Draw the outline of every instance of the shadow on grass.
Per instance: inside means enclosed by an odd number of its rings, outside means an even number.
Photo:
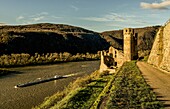
[[[166,108],[170,108],[170,104],[164,104],[165,109]]]
[[[104,88],[104,86],[87,86],[90,88]]]
[[[170,108],[170,104],[168,103],[166,103],[170,101],[170,100],[160,100],[158,96],[159,101],[163,104],[164,108]],[[164,98],[163,96],[162,98]]]
[[[106,83],[108,81],[104,80],[99,80],[101,79],[97,80],[93,80],[90,82],[95,82],[102,83]]]
[[[161,102],[163,104],[164,108],[170,108],[170,102],[169,104],[170,100],[170,99],[167,99],[166,96],[162,96],[161,93],[157,92],[154,92],[157,97],[157,100]],[[153,88],[153,92],[154,90],[155,89],[160,89],[158,88]]]
[[[3,79],[4,78],[13,76],[17,74],[22,74],[22,72],[14,71],[2,69],[0,69],[0,79]]]

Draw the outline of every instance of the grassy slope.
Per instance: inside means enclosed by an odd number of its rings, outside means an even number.
[[[128,62],[123,65],[120,70],[113,75],[109,75],[108,72],[99,73],[98,71],[97,71],[86,77],[77,79],[75,82],[70,84],[68,88],[66,88],[63,92],[59,92],[56,94],[48,98],[40,105],[34,108],[39,109],[45,109],[50,108],[54,109],[58,108],[63,109],[69,108],[67,109],[82,109],[86,108],[95,109],[102,107],[110,109],[115,108],[126,108],[124,107],[133,108],[161,108],[162,104],[158,101],[157,100],[156,96],[144,79],[137,67],[135,63],[136,62]]]
[[[131,61],[133,62],[129,62],[125,63],[124,64],[122,68],[117,74],[115,78],[114,84],[111,85],[114,86],[111,90],[111,91],[109,95],[109,99],[107,102],[107,106],[105,106],[109,109],[117,108],[122,109],[126,107],[127,108],[133,108],[152,109],[157,109],[163,107],[161,103],[157,100],[157,98],[155,94],[150,87],[146,82],[141,73],[137,67],[135,62]]]
[[[99,100],[101,96],[101,92],[102,94],[104,89],[105,91],[109,82],[110,84],[110,80],[114,80],[111,78],[115,77],[112,75],[108,75],[106,71],[105,73],[101,74],[97,71],[93,73],[89,76],[85,76],[87,77],[77,79],[75,82],[70,84],[63,92],[59,92],[56,94],[46,99],[42,104],[35,108],[39,109],[56,108],[61,108],[59,109],[66,108],[71,108],[75,109],[80,108],[78,109],[83,108],[81,109],[88,108],[98,106],[98,104],[100,100],[96,101],[98,98]],[[106,73],[107,75],[105,75]]]

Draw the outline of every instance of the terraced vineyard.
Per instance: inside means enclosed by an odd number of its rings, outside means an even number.
[[[45,100],[44,103],[34,108],[44,109],[45,108],[51,108],[55,109],[57,108],[64,109],[68,108],[69,109],[104,109],[102,108],[111,109],[135,108],[148,109],[146,108],[153,109],[159,109],[163,107],[163,104],[157,100],[157,98],[155,94],[147,84],[137,67],[135,61],[131,61],[133,62],[128,62],[123,65],[116,73],[111,75],[106,72],[100,73],[97,71],[92,74],[92,75],[84,77],[85,78],[80,78],[73,83],[69,85],[69,87],[64,90],[65,91],[60,92]]]

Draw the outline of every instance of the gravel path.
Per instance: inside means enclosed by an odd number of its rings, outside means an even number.
[[[154,92],[156,92],[156,94],[158,97],[158,99],[164,103],[166,109],[170,109],[170,74],[164,72],[159,70],[144,62],[137,62],[137,64],[144,77],[148,84],[152,87]]]

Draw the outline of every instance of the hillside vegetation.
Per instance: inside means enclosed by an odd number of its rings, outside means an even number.
[[[99,53],[95,54],[91,54],[87,53],[85,54],[81,54],[77,53],[76,55],[73,55],[67,52],[63,52],[65,53],[53,53],[41,54],[41,55],[37,53],[35,53],[35,54],[31,56],[30,54],[26,54],[24,53],[18,54],[4,55],[0,56],[0,67],[15,67],[19,66],[34,65],[49,64],[53,64],[65,62],[81,61],[98,60],[100,59],[100,55]],[[0,75],[1,77],[1,72]]]
[[[97,53],[97,51],[103,50],[107,50],[111,44],[115,48],[122,50],[123,44],[123,32],[122,30],[118,30],[108,31],[101,33],[94,32],[89,30],[78,27],[67,25],[59,24],[55,24],[43,23],[41,24],[26,25],[14,26],[0,26],[0,55],[4,54],[8,54],[15,53],[13,54],[22,53],[34,54],[36,53],[40,54],[47,53],[54,53],[67,52],[72,54],[81,53]],[[157,29],[160,27],[158,26],[153,26],[155,27],[136,28],[135,30],[138,34],[138,49],[141,51],[146,51],[151,49]]]
[[[0,27],[0,46],[1,54],[22,53],[26,53],[30,54],[39,53],[39,54],[46,53],[53,53],[57,52],[58,53],[63,52],[67,52],[72,54],[81,53],[88,53],[86,52],[93,53],[98,53],[96,52],[106,48],[110,46],[109,45],[105,39],[101,38],[99,34],[95,32],[87,30],[82,28],[71,26],[59,24],[33,24],[35,25],[17,26],[4,26]]]

